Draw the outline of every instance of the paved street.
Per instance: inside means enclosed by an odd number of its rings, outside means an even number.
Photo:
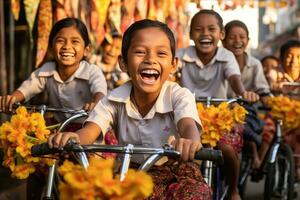
[[[246,193],[245,200],[263,200],[264,181],[265,180],[261,180],[261,181],[257,183],[255,182],[248,181],[247,187],[246,189]],[[298,194],[298,198],[295,199],[300,200],[300,188],[299,184],[296,188],[296,190]]]

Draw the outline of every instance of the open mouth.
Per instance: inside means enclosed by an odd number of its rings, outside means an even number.
[[[238,50],[243,50],[243,45],[241,44],[237,45],[233,45],[233,49]]]
[[[160,72],[158,70],[152,69],[145,69],[141,71],[140,74],[140,75],[142,79],[145,83],[150,84],[154,83],[159,77],[160,76]]]
[[[64,58],[71,58],[75,56],[75,54],[74,53],[70,53],[62,52],[64,53],[60,53],[60,56]]]
[[[213,43],[211,39],[201,39],[199,42],[199,44],[202,45],[200,46],[205,48],[211,46]]]

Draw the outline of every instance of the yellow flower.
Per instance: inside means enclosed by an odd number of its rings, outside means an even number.
[[[40,158],[35,158],[31,156],[31,148],[34,144],[38,144],[45,141],[49,135],[51,131],[46,130],[45,121],[40,113],[28,113],[25,107],[20,107],[16,110],[16,114],[12,116],[10,121],[3,123],[0,127],[0,142],[4,152],[4,159],[2,164],[7,167],[12,171],[12,176],[21,179],[27,178],[29,174],[34,172],[36,166],[41,165],[53,163],[50,159]]]
[[[90,158],[90,164],[86,172],[81,166],[72,164],[69,161],[65,161],[63,165],[59,167],[59,173],[63,176],[66,183],[63,182],[59,184],[60,194],[60,199],[64,200],[65,199],[99,199],[124,200],[143,199],[150,196],[153,189],[153,185],[151,177],[144,172],[140,171],[129,170],[125,179],[122,183],[120,180],[118,175],[114,177],[112,173],[114,160],[108,159],[110,160],[105,160],[98,158]]]
[[[212,147],[216,146],[217,143],[224,134],[228,134],[232,129],[235,125],[244,123],[245,117],[247,112],[242,106],[238,105],[234,105],[232,110],[227,102],[223,102],[217,106],[213,105],[207,108],[206,109],[202,103],[197,104],[198,113],[202,123],[202,136],[201,136],[203,144],[208,144]]]
[[[283,96],[276,96],[278,97],[273,97],[268,99],[268,104],[271,108],[271,114],[274,119],[281,120],[283,121],[283,126],[285,130],[290,130],[298,128],[300,125],[300,102],[296,100],[290,99],[289,97]]]

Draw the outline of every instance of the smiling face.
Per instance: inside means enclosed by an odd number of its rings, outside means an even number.
[[[248,40],[249,41],[247,33],[243,28],[238,26],[233,26],[228,33],[225,40],[223,42],[224,47],[231,51],[237,57],[243,55],[248,44]]]
[[[68,67],[69,68],[71,67],[78,68],[79,64],[83,57],[87,55],[88,54],[89,46],[85,47],[85,45],[84,41],[82,37],[75,27],[71,26],[73,27],[70,27],[62,28],[56,35],[53,40],[52,46],[53,52],[54,57],[58,64],[58,67],[61,69]]]
[[[190,38],[194,41],[198,56],[201,58],[208,57],[211,59],[215,54],[219,40],[223,39],[224,35],[224,33],[218,23],[218,19],[213,15],[209,14],[202,14],[195,16],[195,19],[193,20],[193,24],[191,24]]]
[[[282,65],[286,73],[293,78],[294,81],[300,77],[300,48],[298,47],[292,47],[287,50],[288,51],[284,54],[283,58]]]
[[[116,64],[118,57],[119,56],[121,52],[121,48],[122,40],[120,37],[116,37],[114,38],[113,39],[112,44],[110,44],[108,43],[104,45],[103,50],[102,62],[110,66],[114,66]]]
[[[277,69],[279,65],[278,61],[275,59],[271,58],[267,58],[263,60],[262,64],[264,72],[264,74],[266,74],[273,69]]]
[[[134,34],[131,41],[127,54],[128,62],[127,60],[127,64],[121,56],[119,62],[123,71],[127,71],[131,78],[133,83],[134,93],[137,95],[151,95],[155,98],[159,95],[161,88],[164,82],[169,78],[169,74],[176,71],[177,60],[173,59],[170,42],[167,36],[163,31],[158,28],[153,27],[137,30]]]

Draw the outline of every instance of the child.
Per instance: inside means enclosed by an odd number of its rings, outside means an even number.
[[[283,71],[280,65],[280,60],[276,57],[272,55],[269,55],[262,58],[261,61],[263,68],[265,76],[271,88],[274,88],[273,83],[279,81],[283,78]],[[277,91],[273,89],[273,92],[279,92]]]
[[[225,29],[225,37],[222,42],[224,47],[231,51],[234,55],[238,63],[241,73],[241,78],[244,86],[246,90],[253,91],[260,95],[261,101],[265,104],[270,91],[269,86],[266,79],[264,75],[262,66],[259,60],[258,60],[245,51],[249,41],[249,32],[247,26],[241,21],[237,20],[233,20],[226,24]],[[253,154],[254,158],[253,167],[258,168],[261,162],[258,154],[256,144],[260,143],[258,136],[263,130],[263,122],[257,117],[255,109],[247,105],[248,115],[247,115],[244,133],[243,133],[245,141],[252,146]],[[229,86],[228,95],[230,97],[236,96],[232,90]]]
[[[170,74],[176,71],[177,61],[175,57],[175,40],[173,34],[166,24],[156,21],[145,19],[134,23],[124,33],[122,45],[122,54],[119,58],[119,63],[122,70],[128,73],[132,80],[113,90],[97,104],[94,110],[92,111],[83,128],[74,133],[73,132],[57,133],[49,138],[48,142],[50,147],[58,148],[66,144],[69,138],[73,138],[82,144],[92,144],[100,134],[104,134],[111,125],[116,132],[120,144],[126,144],[130,143],[138,146],[161,147],[168,142],[169,136],[175,136],[176,139],[172,143],[176,149],[181,153],[181,157],[183,161],[193,160],[196,151],[201,148],[200,134],[201,130],[201,124],[199,119],[193,94],[186,89],[181,87],[176,83],[167,81]],[[209,188],[205,183],[196,164],[192,162],[184,162],[178,165],[166,166],[151,171],[155,184],[154,193],[151,199],[161,199],[168,194],[171,199],[190,199],[192,195],[196,199],[211,199],[211,192]],[[139,163],[144,160],[144,156],[136,156],[133,160]],[[171,188],[176,188],[177,192],[169,192]],[[176,179],[181,181],[178,183],[174,182]],[[181,169],[186,168],[185,174]],[[174,174],[171,170],[178,172]]]
[[[276,90],[285,95],[289,95],[290,92],[297,93],[297,95],[290,96],[291,98],[295,98],[299,100],[300,90],[300,86],[284,86],[283,82],[295,83],[300,82],[300,41],[296,40],[289,40],[281,46],[280,51],[280,60],[284,73],[282,78],[273,83],[274,88],[276,86]],[[300,128],[296,128],[298,129],[288,131],[284,129],[284,137],[286,141],[292,148],[295,154],[300,154]],[[300,159],[295,157],[296,175],[296,181],[300,181]],[[274,135],[264,135],[263,139],[267,145],[272,141]],[[263,157],[266,153],[266,149],[262,154]]]
[[[218,42],[224,38],[223,21],[220,15],[216,11],[203,9],[194,15],[191,21],[190,38],[194,41],[195,45],[178,51],[177,54],[181,62],[181,82],[182,86],[186,87],[195,93],[196,97],[209,97],[227,98],[227,87],[228,81],[235,94],[242,96],[245,99],[251,101],[255,101],[259,98],[255,93],[246,91],[241,81],[239,68],[233,54],[229,51],[221,47],[218,47]],[[229,199],[234,200],[239,198],[238,190],[237,188],[239,172],[239,159],[232,146],[223,143],[219,143],[218,146],[223,152],[225,162],[224,167],[226,171],[227,181],[229,185]]]
[[[44,90],[48,93],[49,101],[49,106],[53,107],[75,109],[79,109],[83,108],[88,111],[91,111],[95,105],[107,92],[106,82],[102,71],[96,66],[84,61],[84,57],[89,53],[90,47],[90,43],[87,30],[84,24],[79,19],[73,18],[65,18],[54,25],[50,33],[48,46],[54,60],[49,62],[44,63],[41,67],[34,71],[27,80],[23,82],[21,86],[11,94],[6,96],[0,96],[0,111],[7,112],[12,110],[12,106],[14,102],[19,102],[26,101]],[[27,199],[40,199],[44,180],[40,173],[36,173],[29,177],[27,187]],[[55,113],[54,116],[55,120],[59,122],[64,120],[69,117],[67,114]],[[70,128],[75,129],[81,126],[81,124],[77,124]]]
[[[120,85],[128,80],[128,75],[120,70],[118,63],[118,56],[121,54],[122,37],[121,35],[114,33],[112,35],[108,35],[101,45],[100,54],[100,56],[95,54],[91,55],[89,59],[89,62],[95,64],[100,67],[104,74],[107,82],[108,88],[110,90]]]
[[[89,53],[90,47],[90,43],[87,30],[84,24],[79,19],[73,18],[65,18],[54,25],[50,33],[49,40],[49,49],[51,52],[54,60],[49,62],[45,62],[42,66],[33,72],[27,80],[22,83],[20,87],[9,95],[5,96],[0,96],[0,112],[7,112],[12,110],[13,103],[18,102],[27,101],[34,96],[44,91],[47,92],[49,99],[49,106],[53,107],[75,109],[79,109],[83,108],[88,111],[91,111],[95,105],[107,92],[107,88],[104,76],[101,70],[94,65],[90,65],[88,62],[84,61],[84,57]],[[67,114],[55,113],[54,116],[57,121],[62,121],[70,116]]]

